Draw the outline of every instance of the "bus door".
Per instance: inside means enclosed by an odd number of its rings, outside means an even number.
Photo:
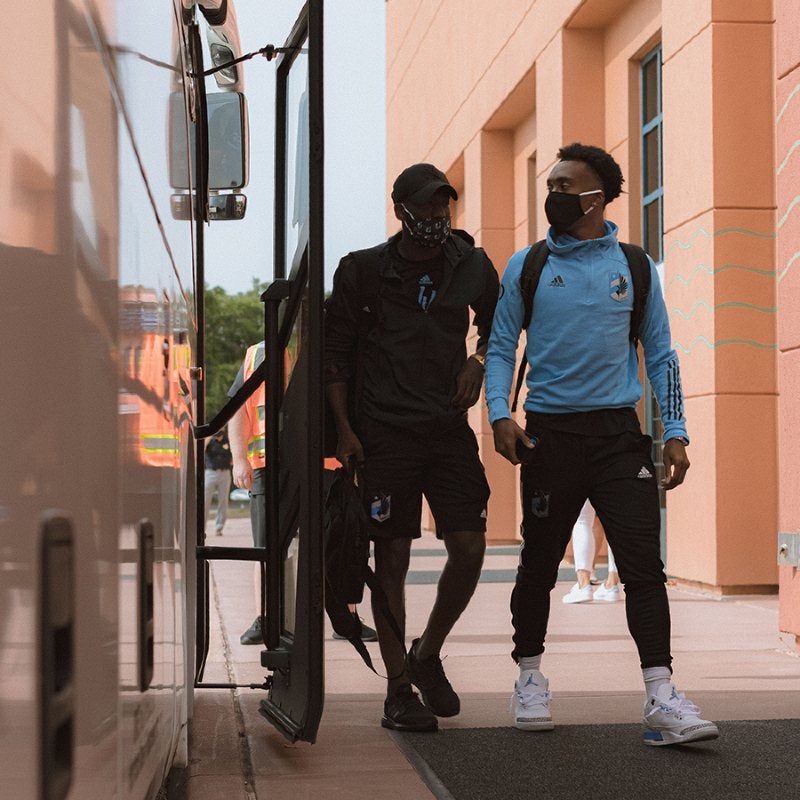
[[[323,449],[322,316],[324,295],[322,0],[309,0],[298,19],[278,63],[276,97],[275,240],[275,281],[264,294],[267,379],[266,393],[267,503],[266,650],[261,653],[262,665],[272,672],[268,696],[260,704],[260,713],[292,740],[314,741],[323,706],[324,692],[323,651]]]
[[[263,294],[265,360],[214,419],[196,430],[197,438],[205,438],[217,432],[266,380],[266,548],[207,547],[204,542],[204,513],[199,513],[197,559],[197,612],[195,688],[216,688],[234,685],[202,682],[209,637],[209,600],[208,561],[218,559],[260,562],[263,630],[266,647],[261,654],[261,664],[270,672],[262,686],[246,685],[268,691],[259,708],[261,714],[290,740],[315,741],[324,699],[323,650],[323,452],[322,319],[324,292],[323,233],[323,133],[322,0],[308,0],[283,47],[277,50],[274,264],[274,281]]]

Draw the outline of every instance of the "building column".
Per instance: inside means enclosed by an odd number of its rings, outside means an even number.
[[[684,583],[727,593],[770,591],[776,586],[777,467],[776,309],[774,187],[772,26],[770,2],[694,5],[690,14],[684,0],[664,0],[662,7],[663,32],[664,192],[664,286],[674,345],[681,362],[692,466],[683,486],[668,493],[667,571]]]
[[[563,146],[574,142],[605,147],[605,132],[604,42],[602,30],[582,30],[561,29],[536,61],[536,98],[547,98],[547,105],[537,103],[536,113],[537,165],[539,172],[539,197],[544,198],[546,194],[545,183],[547,176],[555,164],[557,151]],[[546,231],[548,227],[542,201],[539,205],[537,230]]]
[[[477,244],[485,249],[500,275],[514,250],[514,205],[513,132],[505,130],[480,131],[469,144],[464,153],[464,228],[474,236]],[[485,399],[483,394],[478,404],[470,410],[470,422],[478,439],[482,459],[492,491],[488,509],[487,540],[494,543],[514,541],[518,537],[519,521],[518,481],[513,466],[495,452],[492,429],[488,422]],[[473,353],[476,341],[475,333],[471,332],[467,350]]]
[[[604,120],[603,57],[602,35],[595,31],[566,31],[560,32],[536,62],[536,96],[549,97],[548,107],[536,109],[537,166],[540,171],[536,178],[537,196],[545,197],[544,183],[561,146],[574,141],[601,144]],[[464,226],[489,253],[501,277],[508,259],[515,250],[515,223],[520,214],[515,214],[515,185],[530,183],[527,174],[515,177],[515,129],[481,130],[464,151],[464,183],[465,193]],[[487,539],[496,542],[517,539],[521,517],[518,470],[494,452],[493,435],[486,416],[485,403],[471,413],[470,420],[478,435],[482,458],[492,490],[489,511]],[[542,202],[533,212],[538,216],[536,230],[546,230]],[[516,418],[519,424],[525,425],[521,402]],[[537,88],[543,80],[548,88]],[[527,159],[522,165],[527,171]]]

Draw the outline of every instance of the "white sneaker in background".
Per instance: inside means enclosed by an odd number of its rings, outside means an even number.
[[[515,689],[512,698],[512,708],[514,712],[514,726],[520,730],[531,731],[545,731],[552,730],[554,726],[550,713],[550,703],[552,695],[549,690],[549,681],[537,670],[526,670],[521,673],[520,677],[515,683]]]
[[[580,587],[577,581],[567,594],[562,598],[562,602],[566,604],[573,604],[587,602],[592,600],[592,588],[591,584],[588,584],[584,587]]]
[[[593,597],[595,601],[614,602],[620,601],[621,597],[619,585],[614,585],[610,587],[606,587],[605,584],[601,584],[594,592]]]
[[[671,684],[663,684],[655,695],[648,698],[644,708],[644,721],[643,741],[645,745],[660,746],[715,739],[719,736],[719,731],[715,723],[699,718],[699,708],[682,694],[678,693]]]

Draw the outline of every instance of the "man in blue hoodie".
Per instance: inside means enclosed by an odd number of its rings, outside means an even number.
[[[617,239],[617,225],[604,219],[605,206],[619,196],[624,178],[614,158],[598,147],[573,144],[561,149],[547,181],[548,254],[534,295],[531,320],[527,330],[526,422],[524,430],[511,417],[508,400],[515,368],[516,353],[525,313],[519,278],[528,248],[512,255],[503,277],[486,359],[486,397],[497,451],[513,464],[522,462],[523,544],[511,605],[514,634],[513,656],[521,668],[514,695],[514,725],[521,730],[552,730],[548,684],[540,669],[549,614],[550,597],[573,526],[586,499],[595,507],[614,553],[625,589],[628,626],[639,652],[645,685],[644,744],[665,745],[718,737],[714,723],[699,718],[699,709],[674,688],[671,681],[670,617],[660,545],[659,488],[651,455],[651,438],[642,434],[635,408],[642,395],[636,348],[630,337],[634,290],[632,272]],[[672,348],[668,318],[656,269],[648,257],[652,277],[639,333],[648,376],[656,394],[664,426],[664,490],[681,485],[689,465],[684,446],[688,444],[677,355]]]

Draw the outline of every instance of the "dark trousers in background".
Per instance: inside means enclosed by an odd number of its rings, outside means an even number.
[[[637,647],[642,667],[670,666],[670,617],[663,564],[660,555],[660,520],[659,491],[650,452],[651,438],[629,430],[610,436],[590,436],[550,429],[537,429],[529,424],[528,428],[540,441],[521,471],[523,514],[523,545],[511,604],[515,660],[543,653],[550,608],[550,594],[557,581],[558,570],[582,505],[588,497],[596,510],[617,563],[620,578],[625,587],[627,624]]]
[[[250,491],[250,512],[253,543],[255,547],[266,547],[266,468],[254,468],[253,473],[252,489]]]

